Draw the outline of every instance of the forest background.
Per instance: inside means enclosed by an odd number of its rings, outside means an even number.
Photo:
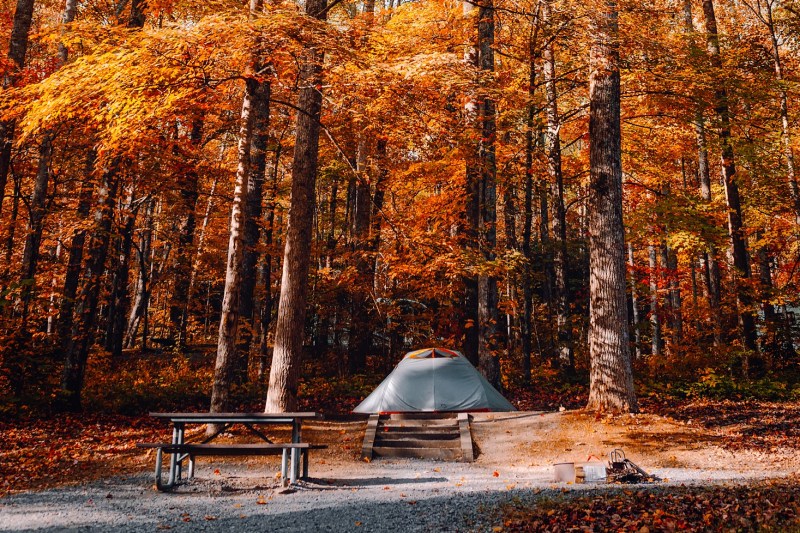
[[[799,398],[797,331],[800,199],[795,167],[800,3],[792,0],[656,0],[645,2],[538,0],[375,2],[242,2],[20,0],[2,2],[3,85],[0,136],[0,412],[8,419],[84,410],[133,414],[172,407],[222,410],[299,408],[345,412],[366,395],[409,349],[431,344],[460,349],[522,409],[587,405],[600,409],[636,411],[632,374],[640,398]]]

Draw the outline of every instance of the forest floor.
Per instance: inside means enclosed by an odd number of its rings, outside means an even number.
[[[409,460],[378,460],[368,463],[358,460],[365,421],[325,420],[307,424],[303,439],[328,444],[329,448],[311,456],[311,479],[286,492],[279,490],[278,458],[238,460],[216,458],[199,461],[197,479],[167,495],[152,489],[153,456],[135,449],[134,442],[167,437],[167,428],[144,417],[92,417],[0,425],[0,477],[6,497],[0,498],[0,530],[94,528],[151,531],[155,529],[234,529],[268,523],[272,530],[298,531],[307,529],[385,531],[396,529],[454,531],[476,530],[601,531],[610,528],[639,531],[726,529],[800,531],[800,491],[796,474],[800,469],[800,404],[753,402],[698,402],[650,407],[651,413],[606,418],[582,411],[476,414],[471,428],[479,453],[475,464]],[[584,461],[592,454],[605,460],[612,448],[622,448],[630,459],[663,481],[647,485],[578,484],[552,483],[553,462]]]

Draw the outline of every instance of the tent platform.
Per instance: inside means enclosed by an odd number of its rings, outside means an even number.
[[[475,458],[470,426],[470,416],[466,413],[443,413],[421,412],[419,413],[373,414],[369,418],[362,447],[362,460],[371,460],[377,457],[395,457],[431,459],[472,462]]]

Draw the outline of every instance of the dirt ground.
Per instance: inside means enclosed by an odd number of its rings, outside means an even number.
[[[649,472],[677,482],[780,477],[800,469],[800,404],[759,404],[688,404],[675,409],[660,409],[661,414],[645,414],[610,417],[579,411],[549,412],[475,413],[472,422],[473,438],[478,452],[476,462],[469,467],[477,474],[497,471],[540,484],[552,481],[553,463],[586,461],[591,455],[606,461],[611,450],[621,447],[627,457]],[[7,494],[84,483],[114,475],[120,476],[150,472],[154,463],[154,454],[134,448],[136,442],[169,440],[170,428],[147,417],[119,418],[97,420],[89,418],[69,422],[32,421],[29,426],[0,426],[0,455],[1,493]],[[370,466],[359,459],[366,420],[330,418],[305,424],[302,437],[308,442],[328,444],[330,448],[312,453],[310,475],[332,479],[354,475],[367,478],[377,472],[378,463],[393,463],[378,459]],[[219,468],[223,477],[227,464],[251,464],[267,471],[278,472],[278,457],[239,460],[228,458],[202,459],[198,468]],[[226,437],[241,442],[250,438],[243,429]],[[194,435],[199,438],[203,428],[197,428]],[[277,431],[273,436],[288,438]]]

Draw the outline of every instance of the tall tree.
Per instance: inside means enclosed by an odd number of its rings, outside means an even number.
[[[560,130],[561,122],[558,106],[558,93],[554,44],[555,36],[549,36],[543,50],[543,68],[546,98],[547,129],[546,134],[546,148],[551,185],[553,248],[553,299],[556,316],[558,357],[561,369],[570,374],[574,369],[571,327],[569,323],[569,288],[567,282],[568,263],[566,223],[566,211],[564,201],[564,183],[562,167]],[[543,0],[542,5],[542,17],[544,22],[552,25],[551,0]]]
[[[590,191],[589,195],[590,299],[589,353],[591,363],[589,409],[616,412],[638,412],[638,406],[634,391],[629,346],[628,321],[625,288],[625,254],[622,209],[621,130],[618,9],[616,0],[602,0],[591,20],[592,39],[589,64],[590,70],[589,86],[590,108],[589,130],[590,142]]]
[[[191,159],[188,165],[178,178],[179,190],[179,200],[177,209],[179,218],[178,227],[179,235],[175,255],[174,288],[170,305],[170,320],[176,339],[176,343],[179,348],[183,348],[187,341],[187,329],[190,285],[192,265],[192,247],[196,226],[196,217],[195,213],[199,196],[198,185],[198,175],[195,162]],[[195,118],[192,122],[189,137],[190,148],[196,149],[202,140],[203,122],[201,118]]]
[[[308,275],[311,251],[312,226],[315,203],[315,187],[318,163],[320,123],[322,104],[322,73],[323,51],[312,47],[307,50],[301,65],[295,147],[292,169],[291,198],[286,235],[280,296],[275,331],[275,339],[268,391],[265,408],[266,412],[292,411],[297,407],[297,390],[304,338]],[[327,0],[306,0],[305,14],[323,21],[327,19]]]
[[[74,412],[80,411],[82,407],[81,398],[86,365],[90,348],[94,340],[94,328],[97,318],[97,313],[111,234],[114,207],[119,181],[119,164],[117,160],[111,160],[103,172],[102,181],[98,189],[98,197],[95,211],[93,229],[88,247],[87,262],[87,274],[81,291],[78,296],[77,321],[74,325],[66,350],[66,358],[62,383],[63,406],[66,410]]]
[[[11,67],[4,76],[2,82],[3,89],[7,89],[13,86],[20,70],[24,68],[33,16],[34,6],[34,0],[17,0],[13,19],[8,53],[8,57],[12,63]],[[0,214],[2,210],[2,205],[5,193],[5,189],[10,168],[12,147],[16,124],[14,119],[0,121]]]
[[[756,350],[756,333],[754,316],[751,309],[752,297],[748,292],[747,281],[751,276],[751,269],[744,231],[739,187],[736,177],[736,166],[734,150],[731,138],[731,116],[728,99],[728,93],[725,82],[725,69],[723,64],[713,0],[703,0],[703,9],[707,42],[707,49],[711,65],[715,72],[715,108],[719,124],[719,135],[722,152],[722,178],[728,210],[728,227],[731,243],[731,253],[736,271],[734,275],[741,280],[736,280],[736,293],[740,331],[743,345],[751,350]],[[742,372],[747,373],[747,359]]]

